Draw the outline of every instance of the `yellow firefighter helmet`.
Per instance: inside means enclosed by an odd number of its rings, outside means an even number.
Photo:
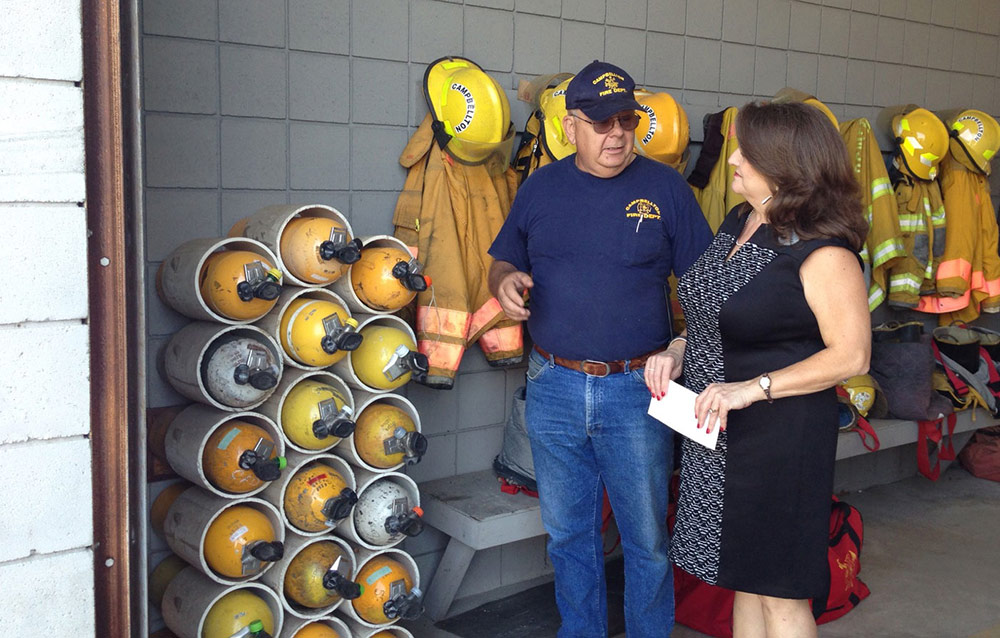
[[[321,622],[312,622],[302,627],[294,634],[292,638],[347,638],[331,626]]]
[[[179,481],[168,486],[161,491],[153,501],[150,509],[151,529],[161,537],[164,537],[164,525],[169,509],[179,495],[192,486],[192,484],[186,481]]]
[[[265,636],[274,636],[275,624],[273,613],[262,597],[249,588],[235,589],[221,597],[210,609],[205,616],[201,638],[232,638],[236,635],[240,638],[265,638]]]
[[[427,449],[427,439],[418,431],[412,418],[404,410],[391,404],[383,402],[376,402],[367,406],[358,417],[354,433],[354,444],[360,458],[370,466],[381,469],[391,468],[405,461],[409,464],[418,463]]]
[[[280,292],[281,272],[258,253],[239,250],[222,250],[211,254],[205,260],[200,273],[200,293],[206,304],[215,312],[227,318],[237,321],[255,320],[265,315],[274,305]]]
[[[286,396],[281,408],[281,427],[287,437],[295,444],[308,450],[320,450],[332,447],[338,443],[340,439],[349,436],[355,429],[355,424],[352,419],[353,413],[346,397],[334,386],[310,379],[304,379],[293,386]]]
[[[880,387],[870,374],[852,376],[840,384],[846,391],[851,404],[855,407],[861,416],[873,418],[881,418],[887,415],[888,409],[887,402]]]
[[[353,516],[354,528],[360,538],[373,546],[387,546],[402,540],[403,536],[414,537],[423,531],[422,510],[411,498],[409,493],[400,484],[389,478],[381,478],[368,485],[358,497]]]
[[[541,141],[545,149],[552,158],[559,160],[576,152],[576,147],[568,139],[562,125],[562,121],[567,113],[565,105],[565,93],[572,76],[554,87],[543,90],[539,97],[539,109],[542,115],[544,136]]]
[[[283,554],[283,544],[277,540],[277,534],[269,517],[254,507],[247,505],[233,505],[221,511],[209,526],[204,539],[204,547],[205,559],[211,569],[224,578],[236,579],[255,575],[264,569],[265,564],[280,559]]]
[[[344,574],[349,578],[352,566],[342,547],[333,541],[320,541],[307,546],[294,556],[289,563],[284,576],[284,594],[292,602],[311,609],[318,609],[335,604],[342,597],[334,585],[330,572],[334,571]]]
[[[376,625],[389,623],[398,618],[416,618],[422,611],[420,600],[421,591],[413,587],[413,579],[408,569],[388,553],[374,555],[358,572],[356,580],[362,590],[360,595],[351,601],[355,611],[363,620]]]
[[[686,113],[680,105],[669,93],[659,92],[635,91],[635,97],[641,108],[639,112],[640,120],[635,137],[635,146],[639,154],[676,168],[680,165],[689,142],[689,126]]]
[[[497,82],[472,61],[458,57],[445,57],[432,62],[427,68],[424,77],[424,92],[428,107],[434,118],[432,127],[439,146],[460,161],[472,164],[482,163],[496,153],[502,165],[507,165],[514,137],[514,129],[510,116],[510,106],[505,93]]]
[[[290,301],[282,316],[279,325],[279,334],[282,347],[288,356],[304,365],[316,367],[329,367],[344,358],[348,351],[356,349],[362,340],[356,331],[357,321],[352,318],[348,310],[338,303],[329,300],[300,297]]]
[[[170,583],[176,575],[189,566],[187,562],[175,554],[171,553],[159,563],[156,566],[150,573],[149,578],[149,599],[156,609],[160,609],[165,591]]]
[[[895,115],[892,119],[892,131],[898,148],[895,160],[898,169],[914,177],[924,180],[932,180],[937,177],[938,165],[948,150],[948,135],[947,130],[939,118],[929,111],[919,107],[904,113]]]
[[[426,378],[428,367],[427,356],[417,351],[415,340],[402,329],[386,325],[370,324],[360,329],[363,339],[362,344],[351,356],[352,368],[360,381],[369,386],[381,390],[391,390],[406,384],[412,376],[419,382]]]
[[[326,217],[299,217],[291,218],[285,226],[280,239],[280,251],[282,261],[291,275],[305,282],[323,285],[331,284],[347,272],[348,268],[360,258],[361,241],[351,237],[346,226],[342,222]]]
[[[265,341],[257,335],[243,336],[234,332],[229,332],[212,341],[202,357],[201,368],[202,381],[211,397],[223,405],[239,408],[249,407],[262,401],[277,384],[280,376],[279,360]]]
[[[264,428],[240,420],[230,420],[218,427],[209,437],[205,445],[202,457],[203,470],[208,481],[219,490],[234,494],[241,494],[253,491],[269,481],[276,480],[285,464],[285,458],[277,456],[272,435]]]
[[[422,265],[406,251],[400,248],[389,246],[370,246],[362,249],[360,260],[352,266],[350,274],[352,287],[359,300],[368,306],[380,312],[395,312],[412,301],[417,293],[427,289],[429,279],[419,274]]]
[[[993,117],[982,111],[967,108],[956,115],[946,119],[950,137],[949,145],[952,156],[971,171],[989,175],[991,168],[990,160],[1000,148],[1000,125]]]
[[[819,109],[830,121],[839,133],[839,123],[836,117],[829,107],[813,96],[800,90],[789,87],[785,87],[778,91],[775,95],[772,101],[776,103],[801,102]]]
[[[309,463],[291,477],[284,493],[283,510],[288,521],[296,528],[306,532],[320,532],[329,529],[348,516],[358,499],[343,475],[330,465],[317,461]]]

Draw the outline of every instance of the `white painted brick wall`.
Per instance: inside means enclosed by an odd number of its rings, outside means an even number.
[[[92,553],[89,547],[68,552],[36,557],[13,563],[0,563],[0,583],[4,584],[0,602],[0,619],[3,619],[4,633],[19,638],[50,638],[54,636],[72,636],[79,638],[94,636],[94,607]],[[55,516],[46,516],[48,522],[56,520]],[[96,638],[113,638],[109,636],[100,636]]]
[[[0,446],[0,467],[4,467],[4,480],[0,482],[0,503],[3,507],[2,543],[0,543],[0,563],[39,554],[47,554],[91,545],[93,541],[90,448],[90,439],[81,437]]]
[[[88,326],[80,322],[67,321],[10,325],[0,325],[0,361],[4,361],[4,372],[0,377],[0,427],[0,445],[34,439],[47,439],[83,435],[89,433],[89,371]],[[89,454],[72,462],[76,465],[89,463]],[[5,505],[0,498],[0,508]],[[38,477],[38,470],[31,472]]]
[[[87,325],[86,210],[78,205],[85,199],[82,79],[81,0],[0,0],[0,221],[4,229],[4,246],[0,253],[0,269],[7,283],[0,292],[0,465],[6,469],[0,485],[0,617],[5,630],[22,638],[41,638],[56,635],[95,637],[91,455],[89,433],[89,330]]]
[[[82,89],[67,83],[42,82],[28,79],[0,78],[0,202],[60,202],[83,201],[85,193],[83,165],[84,155]]]
[[[24,204],[18,205],[0,206],[0,214],[6,238],[3,249],[0,253],[0,271],[8,282],[17,282],[17,294],[7,299],[12,290],[0,290],[0,325],[28,321],[44,321],[80,318],[87,316],[87,278],[86,245],[82,240],[86,235],[85,209],[74,204]]]

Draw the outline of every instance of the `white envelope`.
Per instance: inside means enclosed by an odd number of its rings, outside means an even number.
[[[698,428],[694,407],[697,394],[690,390],[670,380],[666,395],[661,399],[651,398],[648,414],[684,436],[712,450],[716,449],[719,432],[719,421],[718,416],[711,433],[707,433],[705,428]]]

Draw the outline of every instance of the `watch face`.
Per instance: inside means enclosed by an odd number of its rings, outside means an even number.
[[[770,377],[766,375],[760,377],[759,384],[763,389],[767,390],[770,388],[771,382]]]

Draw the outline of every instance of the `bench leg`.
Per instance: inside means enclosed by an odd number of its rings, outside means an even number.
[[[435,574],[427,589],[424,601],[426,615],[436,622],[445,618],[450,607],[464,578],[476,550],[456,539],[451,538]]]

